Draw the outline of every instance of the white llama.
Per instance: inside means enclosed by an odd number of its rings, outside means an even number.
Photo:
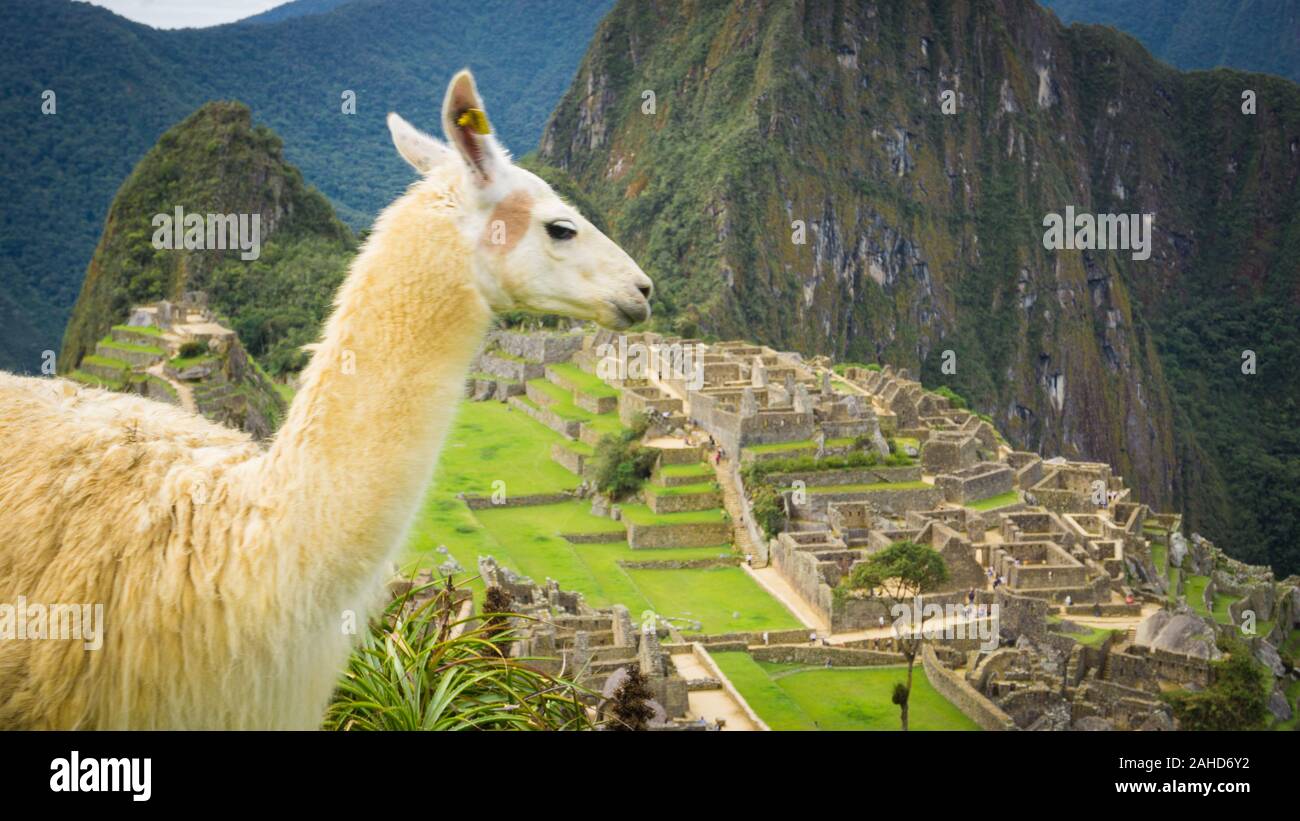
[[[651,282],[632,259],[535,176],[515,166],[492,136],[471,74],[461,71],[448,86],[441,116],[450,148],[390,114],[389,124],[398,152],[424,176],[378,217],[370,238],[353,263],[282,428],[266,451],[241,434],[167,405],[54,380],[0,375],[0,728],[316,728],[350,650],[343,614],[353,612],[361,625],[381,600],[384,582],[429,482],[471,362],[495,311],[517,310],[564,314],[621,329],[648,317]],[[82,641],[14,639],[13,614],[19,598],[32,605],[103,604],[103,648],[87,649]]]

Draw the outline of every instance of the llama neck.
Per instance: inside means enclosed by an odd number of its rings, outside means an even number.
[[[440,448],[463,393],[467,371],[487,329],[492,313],[471,280],[467,251],[456,227],[456,210],[419,187],[381,214],[370,240],[355,261],[284,424],[267,455],[262,476],[262,495],[276,511],[282,547],[297,546],[305,567],[317,569],[335,594],[350,595],[385,570],[428,487]]]

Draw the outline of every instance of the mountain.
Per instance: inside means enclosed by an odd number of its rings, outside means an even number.
[[[1300,89],[1283,79],[1228,70],[1183,74],[1157,61],[1132,38],[1105,27],[1067,26],[1029,0],[735,2],[700,4],[622,0],[604,18],[570,87],[546,126],[538,159],[571,175],[607,217],[614,235],[657,281],[656,307],[661,327],[721,336],[745,336],[773,346],[900,366],[964,396],[1023,448],[1107,461],[1129,478],[1141,499],[1159,507],[1180,506],[1189,524],[1244,559],[1292,572],[1300,568],[1300,437],[1297,304],[1300,299]],[[1151,252],[1047,249],[1044,219],[1067,213],[1153,215]],[[1257,92],[1257,114],[1242,114],[1241,92]],[[1243,350],[1256,353],[1257,372],[1243,374]]]
[[[58,363],[61,373],[74,372],[110,329],[128,319],[132,306],[166,300],[178,301],[188,292],[205,291],[212,309],[237,333],[244,346],[271,375],[286,376],[306,363],[301,346],[315,339],[356,246],[350,230],[335,215],[326,197],[304,183],[301,173],[284,160],[280,138],[264,126],[254,126],[249,109],[238,102],[210,102],[164,134],[123,183],[111,205],[103,233],[88,266],[80,295],[70,318]],[[160,214],[174,219],[177,208],[190,215],[243,215],[250,230],[257,215],[256,246],[241,225],[242,245],[228,240],[224,249],[185,250],[173,242],[159,249]]]
[[[256,119],[284,137],[289,159],[331,199],[342,218],[360,228],[411,181],[409,170],[393,150],[383,119],[395,109],[417,123],[433,129],[445,81],[459,68],[470,65],[491,108],[493,124],[505,143],[521,153],[534,148],[548,114],[568,83],[595,26],[611,0],[442,0],[361,0],[276,21],[162,32],[127,20],[97,6],[65,0],[25,0],[0,5],[0,181],[6,195],[0,233],[0,369],[34,372],[40,368],[42,350],[55,350],[116,188],[163,132],[210,99],[239,99],[249,105]],[[342,113],[343,91],[356,92],[356,115]],[[43,92],[54,92],[55,114],[42,113]]]
[[[1186,69],[1205,69],[1223,66],[1274,74],[1300,82],[1300,0],[1148,0],[1139,4],[1123,0],[1042,0],[1065,22],[1097,23],[1113,26],[1138,38],[1153,55],[1175,66]]]
[[[309,15],[325,13],[347,3],[359,1],[357,0],[295,0],[274,7],[263,12],[238,20],[238,24],[253,24],[258,25],[279,22],[285,20]]]

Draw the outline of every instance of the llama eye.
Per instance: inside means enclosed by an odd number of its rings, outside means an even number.
[[[571,239],[576,235],[577,231],[573,224],[566,220],[562,220],[546,224],[546,230],[549,236],[555,240],[566,240]]]

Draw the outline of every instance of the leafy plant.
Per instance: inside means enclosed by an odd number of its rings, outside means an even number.
[[[617,435],[611,434],[602,437],[597,444],[592,460],[595,484],[598,490],[615,500],[624,498],[638,491],[652,472],[657,454],[654,450],[642,447],[640,441],[648,426],[648,421],[643,415],[634,420],[633,426]]]
[[[450,730],[483,729],[551,730],[590,729],[591,721],[579,697],[588,694],[572,682],[557,679],[528,664],[529,659],[511,658],[505,650],[515,635],[494,621],[474,628],[472,621],[456,619],[458,598],[455,586],[434,583],[414,587],[392,601],[370,628],[360,647],[355,651],[326,714],[325,730]]]

